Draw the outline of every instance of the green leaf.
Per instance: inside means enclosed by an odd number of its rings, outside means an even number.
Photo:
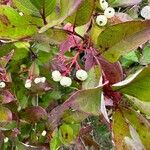
[[[146,42],[150,39],[150,33],[149,35],[150,29],[150,21],[128,21],[130,22],[126,22],[114,25],[107,28],[99,35],[98,40],[98,45],[100,49],[100,52],[103,52],[102,56],[107,59],[111,62],[113,62],[117,61],[120,57],[122,55],[123,55],[132,50],[134,50],[139,46]]]
[[[19,141],[17,141],[16,144],[16,150],[38,150],[43,148],[41,147],[39,147],[31,145],[25,144]]]
[[[12,113],[8,108],[1,106],[0,107],[0,122],[8,122],[12,120]]]
[[[144,102],[132,96],[126,95],[124,96],[127,97],[129,101],[131,101],[133,106],[137,109],[141,111],[139,112],[141,112],[149,116],[150,116],[150,102]]]
[[[61,5],[57,6],[60,10],[59,15],[56,15],[60,17],[55,18],[52,20],[47,18],[48,22],[48,24],[43,27],[39,30],[39,33],[41,33],[47,30],[52,27],[61,23],[69,16],[73,13],[74,13],[76,9],[82,1],[83,0],[61,0],[60,3],[60,4]]]
[[[75,19],[75,23],[74,21],[75,26],[80,26],[85,24],[89,22],[93,13],[95,5],[95,0],[83,0],[83,1],[80,5],[78,9],[76,10]]]
[[[18,12],[14,9],[8,6],[4,5],[0,5],[0,35],[0,39],[11,40],[17,40],[21,39],[28,38],[34,34],[37,30],[37,28],[36,26],[31,24],[22,16],[20,16]]]
[[[67,124],[64,124],[60,126],[59,131],[59,139],[60,139],[62,143],[67,144],[68,144],[73,141],[74,137],[74,132],[72,128],[70,128],[72,127]]]
[[[131,6],[139,4],[142,0],[131,0],[133,1],[129,0],[108,0],[108,2],[112,7],[125,6],[123,7]]]
[[[43,42],[43,45],[46,44],[44,45],[49,44],[47,45],[52,44],[59,44],[65,40],[67,38],[68,34],[64,31],[60,29],[48,29],[46,32],[38,34],[33,37],[35,40],[36,41],[42,44]]]
[[[28,56],[29,49],[28,49],[30,46],[28,42],[18,42],[14,43],[15,48],[14,46],[14,51],[13,58],[12,59],[17,61],[18,60],[22,59]]]
[[[88,75],[87,81],[86,79],[82,84],[82,88],[85,89],[91,89],[99,85],[100,80],[101,76],[101,72],[102,74],[100,66],[96,65],[98,66],[94,66],[89,70]]]
[[[112,125],[114,136],[116,148],[118,150],[122,150],[127,149],[129,148],[124,148],[127,146],[126,139],[131,139],[132,143],[134,146],[140,144],[139,146],[143,146],[144,144],[145,149],[149,149],[150,147],[150,140],[149,142],[150,134],[150,125],[149,123],[143,116],[136,112],[130,109],[128,109],[121,107],[120,109],[116,110],[116,111],[113,115],[113,125]]]
[[[112,119],[113,117],[112,128],[114,136],[114,138],[115,146],[116,150],[124,150],[124,137],[129,136],[130,136],[130,134],[128,125],[125,120],[123,116],[119,110],[116,110],[114,113]]]
[[[81,122],[89,116],[86,114],[86,113],[78,111],[74,111],[68,110],[69,111],[65,111],[63,115],[63,121],[65,121],[67,123],[72,123],[70,124],[75,123],[80,123]]]
[[[73,109],[85,112],[86,113],[93,115],[98,115],[100,114],[100,110],[101,96],[101,87],[98,87],[96,88],[84,90],[79,91],[72,95],[64,104],[65,106],[65,103],[70,103],[70,107]]]
[[[137,98],[142,101],[149,102],[150,102],[150,66],[146,67],[138,71],[130,77],[125,80],[120,82],[113,85],[113,89],[121,92],[124,94],[127,94]]]
[[[96,46],[97,44],[98,37],[100,34],[105,28],[99,27],[96,23],[92,26],[90,33],[91,40]]]
[[[4,131],[11,130],[12,130],[17,127],[17,125],[16,121],[10,121],[8,122],[0,122],[0,130]]]
[[[136,51],[132,51],[130,52],[121,58],[121,63],[123,67],[130,67],[132,64],[140,62],[139,61],[139,56],[140,54]]]
[[[123,109],[123,113],[125,117],[129,122],[129,125],[130,123],[132,127],[134,127],[139,136],[141,140],[143,145],[144,145],[145,149],[150,149],[150,131],[149,133],[150,129],[150,123],[140,114],[132,110],[127,109]]]
[[[60,147],[62,143],[61,142],[59,138],[59,134],[58,130],[55,130],[53,133],[52,138],[50,142],[50,149],[53,150],[58,150]]]
[[[45,18],[46,17],[51,14],[54,9],[56,5],[56,0],[37,0],[39,1],[31,0],[13,0],[15,4],[19,10],[26,14],[26,13],[41,17],[42,17],[42,14]]]
[[[148,45],[143,49],[143,53],[142,51],[143,55],[141,59],[140,62],[142,65],[146,65],[150,63],[150,45]]]

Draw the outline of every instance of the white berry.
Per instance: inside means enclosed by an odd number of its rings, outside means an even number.
[[[76,74],[77,79],[81,80],[82,81],[86,80],[88,77],[88,75],[86,71],[81,69],[77,71]]]
[[[57,70],[56,70],[52,72],[52,77],[54,81],[59,82],[60,81],[62,77],[60,72]]]
[[[110,18],[114,17],[115,13],[115,12],[114,8],[110,7],[109,7],[104,11],[104,15],[108,18]]]
[[[46,133],[45,129],[41,134],[42,136],[46,136],[47,131]]]
[[[150,19],[150,6],[146,6],[142,8],[141,12],[141,16],[146,19]]]
[[[6,85],[5,82],[0,82],[0,88],[5,88]]]
[[[41,77],[41,79],[40,77],[41,83],[45,83],[46,79],[45,77]]]
[[[34,81],[35,84],[37,84],[41,82],[41,78],[35,78]]]
[[[32,84],[31,86],[32,80],[28,79],[27,79],[25,83],[25,88],[29,89],[30,87],[31,89]]]
[[[107,18],[103,15],[99,15],[98,17],[97,15],[96,22],[99,26],[105,26],[107,23]]]
[[[27,83],[31,83],[33,81],[29,79],[28,79],[24,82]]]
[[[72,82],[71,78],[67,77],[62,77],[60,81],[60,84],[65,87],[67,87],[71,86]]]
[[[4,139],[4,143],[7,143],[9,141],[8,137],[5,137]]]
[[[30,87],[31,89],[31,83],[25,83],[25,88],[29,89]]]
[[[104,0],[100,0],[100,6],[104,11],[107,7],[108,9],[108,2],[107,2]]]

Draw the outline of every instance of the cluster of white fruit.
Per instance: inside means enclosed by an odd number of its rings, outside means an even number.
[[[114,8],[108,6],[108,2],[104,0],[100,0],[99,3],[100,1],[100,7],[104,10],[104,14],[102,15],[98,15],[96,19],[96,23],[100,26],[105,26],[107,23],[109,18],[110,18],[114,17],[115,13],[115,12]]]
[[[52,79],[56,82],[60,82],[61,85],[65,87],[67,87],[71,86],[72,82],[72,81],[70,77],[62,76],[60,72],[57,70],[56,70],[52,72]],[[87,79],[88,77],[88,75],[86,71],[81,69],[76,72],[76,76],[78,80],[83,81]]]
[[[5,82],[1,81],[0,84],[0,88],[5,88],[6,85]]]
[[[144,7],[143,7],[140,13],[142,17],[148,20],[150,19],[150,6],[146,6]]]
[[[34,83],[37,84],[41,83],[45,83],[46,79],[45,77],[38,77],[34,79]],[[25,88],[29,89],[30,87],[31,89],[32,84],[32,80],[31,79],[27,79],[25,82]]]

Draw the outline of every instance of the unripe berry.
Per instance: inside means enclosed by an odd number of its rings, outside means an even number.
[[[97,15],[96,22],[99,26],[105,26],[107,23],[107,18],[103,15],[99,15],[98,17]]]
[[[150,6],[146,6],[142,8],[141,12],[141,16],[146,19],[150,19]]]
[[[35,84],[37,84],[41,82],[41,78],[35,78],[34,81]]]
[[[81,80],[82,81],[86,80],[88,77],[88,75],[86,71],[81,69],[77,71],[76,74],[77,79]]]
[[[108,7],[104,12],[104,16],[105,14],[106,18],[110,18],[114,17],[115,13],[115,12],[114,8],[110,7]]]
[[[0,82],[0,88],[5,88],[6,85],[5,82]]]
[[[67,77],[62,77],[60,81],[60,84],[65,87],[67,87],[71,86],[72,82],[71,78]]]
[[[104,0],[100,0],[100,6],[104,11],[107,7],[108,9],[108,2],[107,2]]]
[[[56,70],[52,72],[52,77],[54,81],[59,82],[60,81],[62,77],[60,72],[57,70]]]

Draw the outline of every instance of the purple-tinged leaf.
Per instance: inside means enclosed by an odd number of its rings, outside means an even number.
[[[77,110],[83,112],[84,112],[90,115],[98,115],[100,114],[100,110],[101,96],[101,87],[98,87],[96,88],[84,90],[79,91],[75,93],[66,101],[65,101],[64,105],[68,105],[67,106],[72,108],[73,110]]]
[[[101,57],[98,58],[102,68],[103,74],[104,72],[105,80],[108,80],[110,84],[112,84],[116,83],[120,81],[122,81],[123,77],[123,71],[119,62],[113,63],[114,64],[110,63]]]
[[[96,65],[95,64],[95,60],[92,52],[90,51],[86,51],[86,53],[84,57],[85,61],[85,70],[88,71],[92,68],[92,66]]]
[[[12,121],[12,113],[8,108],[1,106],[0,107],[0,122],[7,122]]]
[[[100,112],[101,98],[101,87],[97,87],[97,88],[90,89],[78,91],[73,94],[70,98],[61,105],[58,106],[51,111],[48,115],[48,121],[47,126],[51,128],[51,130],[55,129],[59,124],[60,123],[60,119],[62,118],[65,111],[69,109],[71,109],[73,111],[81,112],[84,117],[84,112],[86,117],[90,115],[98,115],[102,112]]]
[[[106,108],[106,106],[104,96],[102,92],[101,97],[101,112],[103,115],[105,119],[109,124],[110,122]]]
[[[27,108],[26,107],[24,114],[23,112],[23,116],[27,119],[27,121],[34,123],[37,122],[41,120],[46,120],[47,118],[47,114],[46,110],[39,106],[32,106]]]
[[[11,52],[4,56],[0,58],[0,67],[5,68],[8,63],[11,59],[14,53],[14,50],[11,51]]]
[[[28,74],[29,78],[31,79],[35,78],[39,76],[39,66],[34,62],[33,62],[29,69]]]
[[[58,71],[63,72],[67,70],[66,63],[65,65],[66,59],[64,56],[65,55],[60,54],[56,56],[52,61],[52,69],[55,70],[60,70]]]
[[[60,53],[64,54],[64,53],[70,49],[72,47],[73,47],[77,46],[78,42],[79,44],[80,38],[72,34],[71,34],[69,35],[68,35],[66,40],[61,43],[59,47],[60,47]],[[64,30],[68,30],[65,32],[69,31],[73,32],[73,25],[69,24],[67,24],[64,26]]]
[[[9,103],[15,100],[15,97],[9,92],[11,91],[6,90],[2,90],[4,91],[1,91],[0,101],[4,104]]]

